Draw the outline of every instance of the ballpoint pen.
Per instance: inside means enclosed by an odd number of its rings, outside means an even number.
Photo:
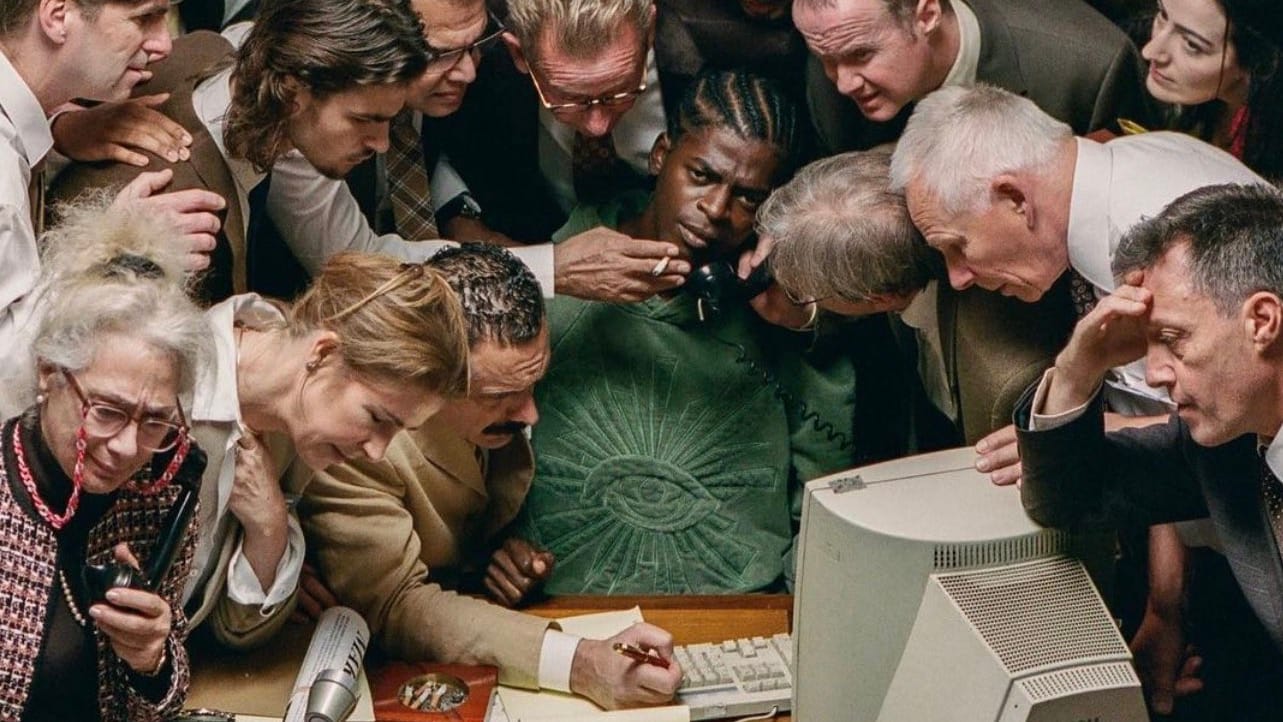
[[[613,646],[614,651],[633,660],[667,669],[670,665],[670,661],[659,655],[657,653],[653,654],[649,651],[628,643],[616,642]]]

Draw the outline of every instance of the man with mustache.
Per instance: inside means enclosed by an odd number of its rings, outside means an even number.
[[[446,277],[461,299],[470,337],[470,381],[468,395],[451,401],[424,426],[397,435],[380,462],[356,461],[319,473],[307,484],[300,506],[301,519],[318,568],[304,572],[299,607],[313,617],[332,603],[352,606],[365,616],[376,643],[394,658],[496,665],[504,684],[576,692],[608,708],[660,703],[671,698],[682,673],[646,665],[633,665],[609,648],[615,640],[640,644],[671,656],[671,636],[654,626],[637,625],[605,643],[562,634],[552,622],[443,590],[463,567],[484,559],[491,539],[515,517],[534,472],[530,444],[522,432],[539,419],[532,391],[549,366],[549,334],[539,287],[530,271],[508,252],[496,246],[473,244],[441,251],[429,263]]]

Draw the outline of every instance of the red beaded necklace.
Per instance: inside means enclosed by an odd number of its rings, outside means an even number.
[[[78,508],[81,490],[86,443],[86,433],[83,425],[78,431],[76,441],[77,456],[72,477],[73,489],[63,514],[58,516],[46,505],[39,492],[26,461],[24,448],[19,431],[21,424],[15,423],[13,427],[13,444],[20,478],[27,493],[40,516],[56,530],[61,530],[70,520]]]

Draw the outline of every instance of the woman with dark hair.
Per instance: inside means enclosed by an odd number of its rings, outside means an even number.
[[[179,397],[188,394],[212,351],[206,321],[184,291],[182,261],[173,233],[129,210],[75,209],[58,232],[46,237],[45,277],[40,288],[42,313],[32,346],[35,404],[0,428],[0,636],[6,681],[0,687],[0,720],[60,720],[149,721],[166,719],[182,707],[189,673],[183,643],[188,629],[180,601],[197,535],[192,519],[204,456],[191,439]],[[142,559],[148,571],[126,587],[105,574],[113,563],[137,570]]]
[[[1142,49],[1142,55],[1150,64],[1145,86],[1156,99],[1173,105],[1170,127],[1191,133],[1232,153],[1259,174],[1276,181],[1283,176],[1283,78],[1280,69],[1283,17],[1276,2],[1269,0],[1159,0],[1149,39]]]

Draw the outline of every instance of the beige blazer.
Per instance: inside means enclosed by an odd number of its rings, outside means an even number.
[[[299,510],[308,546],[323,579],[339,601],[364,615],[376,643],[397,659],[497,665],[503,684],[536,688],[539,656],[544,633],[552,622],[444,590],[428,578],[432,566],[457,564],[473,546],[508,524],[519,509],[533,474],[533,459],[528,442],[521,435],[504,448],[490,452],[484,479],[474,446],[435,419],[414,432],[404,432],[393,439],[382,461],[345,464],[316,474],[305,484]]]

